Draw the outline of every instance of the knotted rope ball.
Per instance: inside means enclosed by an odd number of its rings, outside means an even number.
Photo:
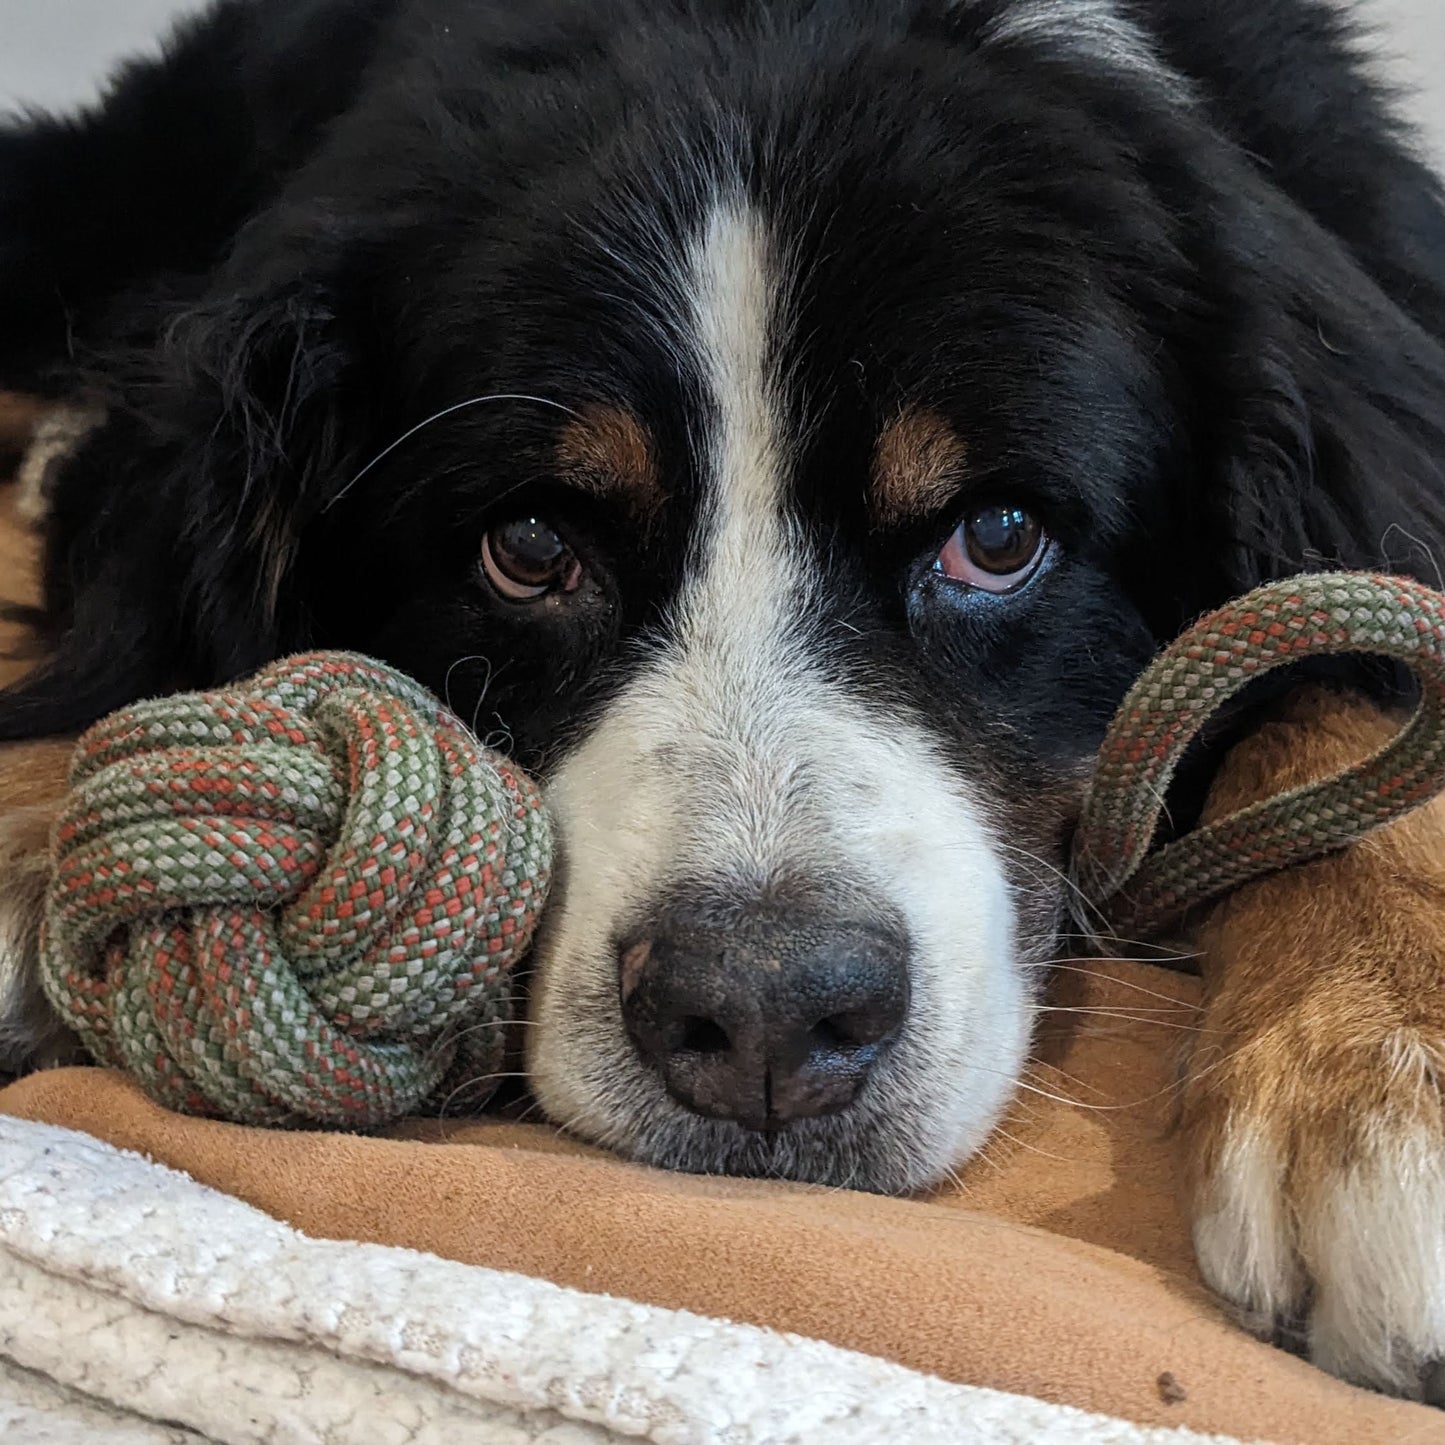
[[[551,838],[536,788],[506,760],[481,748],[464,726],[419,685],[382,664],[348,654],[319,653],[280,662],[235,689],[147,701],[105,719],[81,739],[72,765],[71,792],[54,834],[54,867],[41,942],[46,993],[97,1061],[132,1073],[156,1100],[174,1109],[252,1123],[374,1127],[464,1092],[473,1106],[500,1062],[510,1007],[509,970],[528,947],[549,883]]]

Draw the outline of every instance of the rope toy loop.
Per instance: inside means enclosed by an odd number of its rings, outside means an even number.
[[[1268,584],[1205,617],[1162,652],[1133,686],[1111,724],[1092,775],[1073,852],[1074,881],[1111,929],[1155,936],[1191,909],[1251,880],[1338,849],[1429,801],[1445,788],[1445,596],[1405,578],[1363,573],[1320,573]],[[1338,774],[1265,799],[1150,852],[1170,780],[1187,747],[1220,706],[1260,675],[1304,658],[1363,653],[1393,659],[1412,670],[1421,688],[1417,709],[1403,728],[1377,753]]]

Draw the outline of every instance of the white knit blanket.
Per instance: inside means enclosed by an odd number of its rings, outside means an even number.
[[[457,1445],[461,1442],[562,1445],[633,1439],[679,1445],[825,1442],[829,1445],[1116,1442],[1120,1445],[1196,1445],[1210,1438],[1186,1431],[1152,1430],[992,1390],[955,1385],[822,1343],[598,1295],[398,1249],[313,1240],[189,1178],[65,1130],[0,1118],[0,1441],[69,1444],[183,1442],[334,1442],[339,1445]]]

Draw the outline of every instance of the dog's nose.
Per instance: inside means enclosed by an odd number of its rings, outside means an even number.
[[[853,1100],[874,1064],[903,1027],[908,1005],[907,946],[898,934],[876,926],[752,914],[731,926],[683,921],[676,916],[624,944],[620,954],[620,993],[625,1024],[640,1057],[660,1074],[669,1092],[688,1108],[704,1116],[733,1120],[753,1130],[778,1129],[790,1121],[842,1111]]]

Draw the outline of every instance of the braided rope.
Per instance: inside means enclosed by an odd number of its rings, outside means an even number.
[[[156,1100],[179,1110],[250,1122],[374,1127],[420,1108],[443,1086],[476,1090],[498,1067],[509,1010],[508,971],[526,949],[549,882],[550,834],[534,785],[502,758],[483,752],[462,725],[411,679],[364,658],[327,652],[281,661],[233,690],[152,700],[111,716],[82,737],[71,768],[72,791],[54,832],[54,875],[47,902],[41,954],[44,989],[98,1062],[129,1070]]]
[[[1403,578],[1361,573],[1323,573],[1267,585],[1204,618],[1157,657],[1130,691],[1110,727],[1093,773],[1074,850],[1072,867],[1080,890],[1113,929],[1141,936],[1158,933],[1188,910],[1250,880],[1337,849],[1430,800],[1445,788],[1445,596]],[[1404,728],[1374,755],[1335,775],[1258,802],[1149,854],[1169,782],[1186,748],[1217,709],[1256,677],[1310,656],[1377,655],[1408,665],[1420,682],[1420,703]]]

